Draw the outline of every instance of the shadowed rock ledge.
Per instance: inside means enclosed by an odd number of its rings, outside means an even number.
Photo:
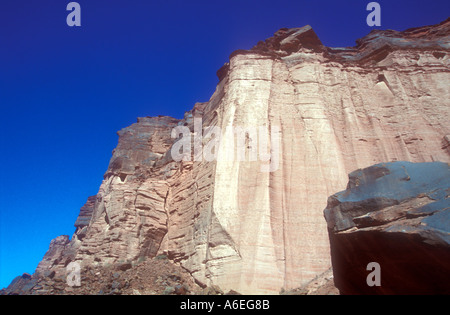
[[[440,162],[421,163],[395,162],[375,165],[368,168],[355,171],[350,174],[347,190],[337,193],[329,198],[327,207],[324,212],[328,227],[335,284],[342,294],[450,294],[450,164]],[[380,266],[380,286],[369,286],[366,281],[370,271],[365,270],[370,262],[377,262]]]

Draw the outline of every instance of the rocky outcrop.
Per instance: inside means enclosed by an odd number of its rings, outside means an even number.
[[[80,270],[81,286],[71,286],[67,285],[65,276],[59,277],[54,274],[24,274],[14,279],[8,287],[0,291],[0,295],[120,295],[145,295],[149,294],[168,295],[191,295],[204,294],[207,290],[211,291],[212,288],[202,288],[196,285],[189,273],[180,267],[173,264],[163,255],[161,255],[143,262],[131,264],[124,263],[113,266],[108,266],[96,267],[86,266]]]
[[[31,277],[33,276],[27,273],[25,273],[13,279],[9,286],[5,289],[2,289],[0,292],[1,295],[23,295],[27,294],[35,287],[37,282],[36,280]]]
[[[123,262],[137,262],[163,254],[189,272],[200,286],[219,285],[225,292],[232,289],[246,294],[275,293],[304,285],[331,267],[327,228],[322,213],[328,196],[345,188],[347,173],[380,162],[403,160],[415,162],[450,161],[449,152],[443,141],[449,133],[449,39],[450,19],[438,25],[419,28],[403,32],[377,31],[359,40],[354,48],[326,48],[310,27],[278,30],[274,36],[248,50],[240,50],[231,54],[229,62],[217,72],[220,81],[210,101],[198,104],[180,120],[168,117],[145,117],[118,132],[119,140],[97,195],[90,198],[77,219],[76,231],[63,250],[51,250],[36,272],[53,271],[57,274],[64,274],[68,261],[80,262],[82,268],[107,266]],[[216,127],[225,132],[229,126],[247,128],[261,128],[257,138],[248,131],[242,140],[247,151],[239,160],[235,151],[230,159],[205,160],[200,148],[208,149],[210,127]],[[171,154],[177,135],[171,136],[174,127],[188,127],[190,153],[180,161],[175,161]],[[225,152],[231,143],[238,143],[239,139],[223,137],[216,147],[217,152]],[[256,152],[256,158],[250,159],[250,152]]]
[[[93,214],[95,208],[95,204],[97,197],[98,196],[90,196],[85,204],[80,210],[79,216],[77,218],[74,225],[76,229],[75,233],[80,241],[84,237],[87,231],[87,228],[92,218],[92,214]]]
[[[334,284],[334,280],[333,271],[331,267],[327,271],[317,276],[308,283],[301,287],[286,291],[285,292],[283,288],[280,294],[283,295],[339,295],[339,291]]]
[[[450,217],[450,167],[448,163],[419,163],[396,162],[377,165],[350,173],[347,189],[330,197],[324,213],[328,224],[333,270],[335,283],[342,294],[450,294]],[[379,285],[368,286],[367,279],[370,273],[366,267],[372,262],[379,263]]]
[[[70,237],[67,235],[61,235],[54,239],[50,243],[49,250],[45,254],[43,258],[39,263],[36,269],[36,274],[46,274],[51,272],[55,273],[54,269],[61,269],[67,266],[74,258],[75,252],[70,253],[68,249],[71,247]]]

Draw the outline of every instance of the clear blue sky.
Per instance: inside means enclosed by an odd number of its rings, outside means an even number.
[[[1,171],[0,194],[0,288],[8,285],[14,277],[25,272],[32,273],[47,250],[50,240],[61,234],[72,235],[79,210],[89,196],[96,194],[118,138],[115,132],[137,121],[138,116],[167,115],[179,118],[198,101],[207,101],[217,85],[216,71],[227,61],[230,53],[237,49],[247,49],[284,27],[299,27],[310,23],[326,46],[353,46],[355,40],[371,31],[366,22],[368,0],[289,0],[221,0],[158,0],[80,0],[82,27],[69,28],[66,23],[66,6],[71,0],[0,0],[0,161]],[[378,1],[382,8],[382,29],[398,30],[441,22],[449,16],[450,0],[416,1],[412,0]]]

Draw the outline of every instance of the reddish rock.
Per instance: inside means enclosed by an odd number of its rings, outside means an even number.
[[[96,196],[90,196],[87,201],[85,205],[80,209],[80,212],[78,217],[74,225],[75,226],[77,230],[75,231],[77,232],[87,226],[88,226],[91,220],[93,211],[95,207],[95,203],[97,198]]]
[[[46,253],[41,261],[38,265],[36,269],[36,274],[44,274],[53,269],[57,266],[65,266],[71,261],[71,257],[66,250],[70,243],[70,239],[68,235],[63,235],[53,239],[50,243],[49,249]]]

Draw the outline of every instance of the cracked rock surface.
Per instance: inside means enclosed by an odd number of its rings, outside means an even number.
[[[330,197],[324,213],[328,226],[335,283],[341,294],[450,294],[450,164],[439,162],[425,163],[394,162],[371,166],[351,173],[347,189]],[[377,262],[381,269],[381,286],[367,286],[366,279],[369,273],[366,268],[370,262]]]

